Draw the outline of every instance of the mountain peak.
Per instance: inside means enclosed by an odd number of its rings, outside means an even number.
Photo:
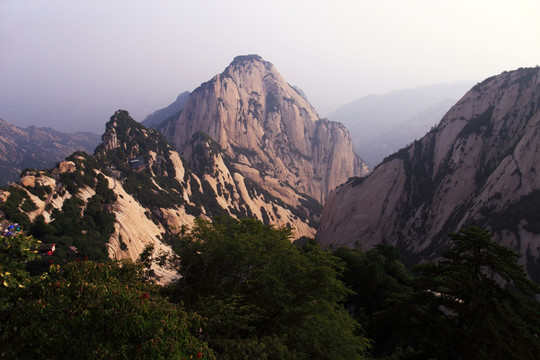
[[[261,56],[254,54],[242,55],[235,57],[233,61],[226,68],[220,75],[221,78],[231,78],[237,81],[239,80],[243,82],[247,80],[250,81],[255,80],[255,78],[264,78],[271,74],[271,78],[276,81],[285,82],[272,63],[264,60]],[[212,80],[218,79],[216,77]]]
[[[237,56],[224,72],[194,90],[179,117],[174,123],[168,123],[163,131],[167,139],[181,149],[191,141],[191,136],[198,131],[202,131],[216,141],[230,158],[241,163],[251,180],[259,184],[275,179],[277,197],[282,185],[323,202],[327,193],[350,177],[367,174],[367,168],[355,153],[347,130],[331,122],[322,120],[308,101],[282,77],[274,66],[257,55]]]
[[[240,55],[235,57],[231,63],[231,65],[239,65],[243,64],[247,62],[256,62],[254,61],[262,62],[266,62],[262,57],[256,54],[250,54],[246,55]]]

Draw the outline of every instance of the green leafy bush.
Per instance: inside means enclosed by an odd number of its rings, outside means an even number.
[[[24,207],[26,209],[33,210],[36,206],[31,200],[26,192],[18,187],[14,186],[10,186],[8,190],[10,194],[6,201],[0,208],[0,209],[4,214],[6,218],[12,222],[20,224],[24,228],[28,228],[30,225],[30,221],[28,217],[20,208]]]
[[[64,359],[68,358],[87,359],[184,359],[190,358],[215,359],[212,350],[198,338],[202,320],[198,315],[184,311],[180,306],[169,303],[157,293],[157,287],[146,282],[142,266],[128,261],[104,264],[87,261],[69,263],[65,266],[51,265],[48,273],[37,277],[24,276],[24,288],[20,287],[7,291],[0,286],[0,357],[22,359]],[[22,253],[13,261],[6,263],[4,259],[11,259],[2,252],[2,271],[9,270],[13,273],[21,268],[20,261],[31,258]],[[18,242],[32,241],[31,238],[17,237]]]

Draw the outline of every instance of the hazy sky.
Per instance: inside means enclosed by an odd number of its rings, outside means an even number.
[[[236,55],[255,53],[272,62],[289,83],[301,87],[322,117],[344,104],[369,94],[457,80],[477,80],[506,71],[540,64],[540,0],[446,0],[326,0],[245,0],[0,0],[0,118],[20,126],[50,126],[63,131],[90,130],[101,134],[108,119],[117,108],[126,109],[138,121],[155,110],[171,103],[181,91],[191,91],[224,69]]]

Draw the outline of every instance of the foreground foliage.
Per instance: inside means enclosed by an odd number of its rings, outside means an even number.
[[[226,218],[213,224],[206,221],[199,221],[191,232],[182,237],[178,251],[180,260],[176,262],[177,269],[182,278],[167,289],[172,299],[183,302],[188,310],[198,313],[206,319],[205,339],[218,354],[219,359],[359,359],[368,347],[368,341],[361,334],[359,326],[340,304],[350,292],[337,277],[343,269],[343,263],[330,253],[322,251],[313,241],[299,249],[290,243],[290,231],[286,229],[276,229],[251,219],[239,221]]]
[[[398,294],[392,297],[375,319],[376,328],[373,336],[384,334],[385,344],[380,344],[379,349],[383,354],[395,351],[395,358],[402,358],[396,354],[403,354],[403,358],[428,359],[537,359],[540,352],[540,305],[531,296],[540,292],[539,287],[527,279],[523,267],[517,264],[518,254],[492,241],[489,232],[472,226],[457,234],[450,235],[454,245],[439,263],[430,262],[417,265],[414,270],[421,274],[414,282],[415,291],[409,294]]]
[[[145,283],[142,266],[129,262],[97,263],[90,261],[70,263],[61,267],[52,263],[48,272],[36,277],[25,276],[19,271],[17,281],[25,287],[14,286],[0,287],[0,357],[15,359],[64,359],[68,358],[87,359],[182,359],[199,356],[204,359],[214,359],[213,353],[197,336],[202,323],[200,317],[185,311],[180,307],[167,301],[158,294],[156,285]],[[2,244],[9,243],[28,242],[33,239],[21,236],[16,238],[0,238]],[[6,254],[2,253],[2,264],[6,264]],[[1,267],[4,275],[7,267]],[[13,269],[21,268],[15,265]]]
[[[380,245],[368,251],[339,249],[332,253],[321,250],[312,240],[299,247],[290,243],[290,230],[275,228],[250,219],[240,221],[224,218],[214,224],[200,219],[191,231],[184,231],[177,243],[178,258],[169,259],[181,278],[164,288],[151,283],[143,262],[112,262],[76,261],[60,266],[53,261],[42,275],[30,276],[27,268],[35,262],[37,241],[22,234],[0,238],[0,358],[27,359],[118,359],[358,359],[366,357],[396,359],[536,359],[540,349],[540,304],[532,298],[540,289],[526,277],[516,253],[493,242],[488,231],[471,227],[451,236],[454,245],[440,261],[420,264],[414,268],[416,277],[404,268],[396,247]]]

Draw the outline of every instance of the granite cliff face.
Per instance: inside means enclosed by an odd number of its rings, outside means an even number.
[[[33,126],[26,128],[21,128],[10,124],[0,119],[0,184],[19,181],[20,172],[26,168],[34,168],[39,169],[54,166],[56,162],[62,161],[65,157],[76,151],[81,150],[91,153],[99,142],[99,136],[92,133],[83,133],[67,134],[48,128],[37,128]]]
[[[468,225],[478,225],[491,229],[498,241],[523,255],[521,260],[534,280],[540,281],[540,228],[537,214],[540,201],[540,153],[540,71],[538,67],[502,73],[474,86],[443,118],[438,126],[420,140],[390,156],[365,179],[353,179],[331,193],[327,199],[317,236],[319,243],[333,247],[361,245],[365,250],[381,242],[396,245],[408,254],[424,258],[437,257],[448,245],[448,234]]]
[[[170,142],[174,143],[181,152],[194,134],[201,131],[213,139],[236,164],[242,174],[259,185],[266,187],[271,194],[278,196],[285,186],[297,192],[306,194],[322,203],[328,192],[352,176],[362,176],[368,172],[367,167],[354,152],[349,133],[341,124],[321,119],[305,98],[285,81],[272,64],[255,55],[238,56],[223,72],[194,90],[177,120],[169,122],[160,130]],[[283,199],[293,204],[295,200]]]

